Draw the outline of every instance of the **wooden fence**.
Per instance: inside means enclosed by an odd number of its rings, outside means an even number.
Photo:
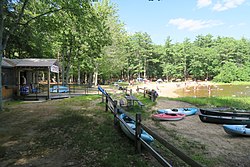
[[[136,118],[134,119],[131,115],[126,112],[120,107],[117,105],[117,101],[112,99],[112,98],[102,87],[98,86],[98,90],[102,93],[102,102],[104,102],[104,98],[106,98],[105,102],[106,104],[105,111],[106,111],[110,110],[111,112],[114,116],[114,124],[116,125],[118,122],[124,124],[124,125],[127,129],[129,131],[133,134],[134,134],[135,141],[135,148],[138,153],[141,153],[141,146],[143,146],[153,157],[157,159],[157,160],[162,166],[166,167],[170,167],[172,165],[153,148],[141,138],[141,128],[142,128],[156,140],[164,146],[190,166],[195,167],[201,167],[203,166],[199,163],[195,161],[187,155],[174,146],[165,139],[160,136],[149,128],[141,123],[141,114],[139,113],[136,114]],[[135,134],[134,131],[127,124],[124,120],[119,117],[118,113],[125,113],[125,114],[136,122],[136,129]]]

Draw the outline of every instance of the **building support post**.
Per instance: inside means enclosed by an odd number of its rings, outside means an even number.
[[[48,67],[48,78],[47,76],[48,80],[47,82],[48,88],[48,92],[47,99],[50,99],[50,67]]]

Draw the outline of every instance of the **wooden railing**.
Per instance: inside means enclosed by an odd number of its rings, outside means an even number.
[[[202,167],[202,165],[195,161],[190,157],[175,147],[169,142],[165,139],[160,136],[149,128],[141,123],[141,114],[139,113],[136,114],[136,118],[134,119],[129,113],[125,112],[122,108],[117,105],[117,101],[112,99],[112,98],[102,87],[98,86],[98,90],[102,93],[102,100],[104,103],[104,97],[106,98],[105,102],[106,104],[105,111],[106,111],[110,110],[111,112],[114,116],[114,124],[116,125],[118,122],[124,124],[124,125],[127,129],[129,131],[133,134],[134,134],[135,144],[135,148],[138,153],[141,153],[141,146],[143,146],[146,150],[150,151],[149,152],[162,166],[167,167],[172,166],[171,164],[152,147],[141,138],[141,128],[143,128],[146,132],[152,136],[160,143],[185,162],[189,165],[193,167]],[[125,113],[125,114],[136,122],[136,131],[134,132],[127,124],[124,120],[119,117],[118,113]]]

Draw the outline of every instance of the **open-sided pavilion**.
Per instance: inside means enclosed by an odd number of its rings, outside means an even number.
[[[5,99],[17,97],[21,97],[22,95],[21,91],[20,91],[22,86],[24,86],[29,87],[29,91],[35,93],[36,93],[36,96],[40,96],[37,94],[38,90],[37,86],[40,81],[46,77],[47,88],[45,89],[47,90],[46,99],[50,99],[50,91],[51,77],[51,73],[55,73],[57,77],[57,83],[58,85],[59,77],[59,63],[57,59],[40,59],[36,58],[22,59],[13,59],[3,58],[2,61],[2,85],[3,99]],[[37,91],[32,91],[35,90]]]

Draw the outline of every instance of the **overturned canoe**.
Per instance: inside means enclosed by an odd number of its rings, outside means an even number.
[[[223,127],[226,133],[234,135],[239,135],[250,136],[250,126],[244,125],[223,125]]]
[[[177,121],[182,119],[187,115],[183,114],[168,113],[163,113],[161,114],[153,114],[152,117],[154,120],[158,120],[169,121]]]
[[[135,124],[136,122],[127,116],[124,113],[119,116],[126,124],[125,126],[123,122],[120,122],[120,126],[122,130],[130,139],[135,140],[135,132],[136,128]],[[150,144],[150,143],[154,141],[154,138],[150,135],[144,130],[142,128],[141,134],[141,138],[146,142]]]
[[[156,111],[160,114],[165,113],[171,114],[169,113],[181,114],[185,114],[187,116],[196,114],[199,110],[198,108],[175,108],[171,109],[160,109]]]
[[[202,122],[210,123],[223,124],[241,125],[250,125],[250,118],[248,117],[237,117],[227,116],[223,116],[209,115],[199,114],[199,117]]]

